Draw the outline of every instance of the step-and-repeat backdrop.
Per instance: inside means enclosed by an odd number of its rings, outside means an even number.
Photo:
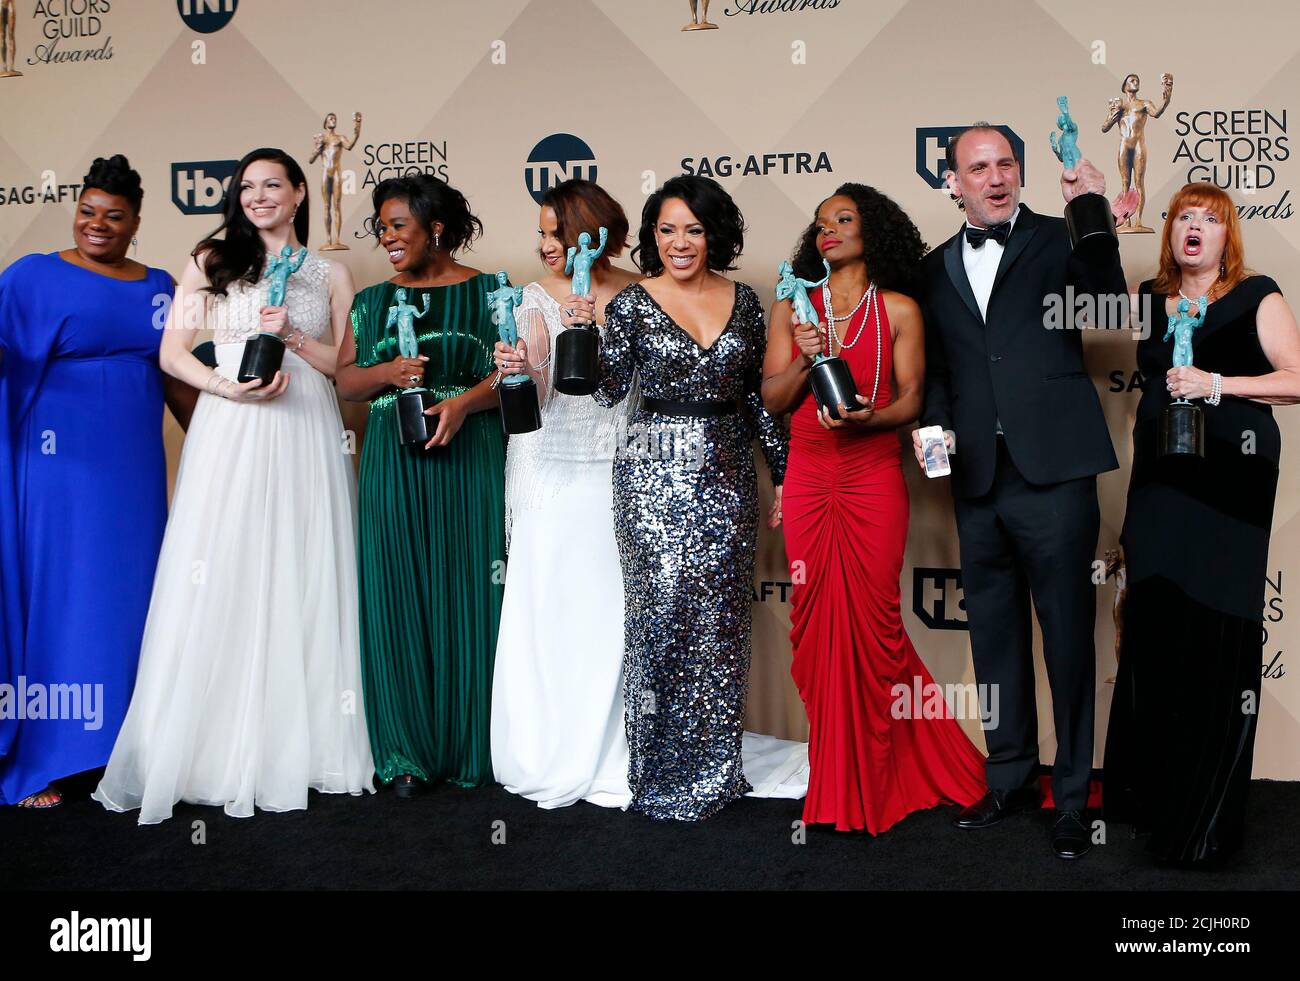
[[[534,253],[538,197],[547,185],[571,175],[597,180],[621,200],[634,222],[649,191],[676,173],[713,175],[737,198],[750,227],[739,277],[770,297],[776,272],[820,201],[845,179],[874,184],[906,207],[932,247],[957,231],[960,216],[941,186],[943,148],[952,129],[980,118],[1007,127],[1023,145],[1026,203],[1043,213],[1060,214],[1059,169],[1048,145],[1059,95],[1068,95],[1085,155],[1104,170],[1112,193],[1119,187],[1124,125],[1101,129],[1117,113],[1140,121],[1126,149],[1145,159],[1143,222],[1157,231],[1122,236],[1125,268],[1132,286],[1154,273],[1163,206],[1187,179],[1225,186],[1240,206],[1249,264],[1300,297],[1300,164],[1292,156],[1291,112],[1300,110],[1300,15],[1290,0],[1258,0],[1238,13],[1210,0],[1146,3],[1123,0],[986,0],[472,0],[2,0],[4,63],[0,85],[0,262],[68,246],[78,185],[93,156],[126,153],[147,187],[137,258],[178,274],[195,242],[215,227],[223,189],[239,156],[256,145],[282,146],[305,164],[312,188],[313,248],[324,244],[323,162],[308,164],[319,138],[339,140],[344,250],[332,252],[363,286],[389,276],[388,265],[363,228],[371,188],[383,178],[413,171],[431,172],[464,190],[487,231],[466,262],[526,283],[541,271]],[[1300,475],[1290,448],[1300,444],[1300,410],[1278,410],[1285,445],[1266,590],[1264,676],[1255,776],[1300,779],[1300,695],[1295,587]],[[939,684],[973,683],[949,488],[944,480],[928,481],[908,462],[912,528],[901,588],[906,627]],[[754,643],[749,727],[793,738],[807,735],[803,709],[789,677],[789,578],[780,534],[763,532],[754,591]],[[1099,478],[1103,518],[1097,557],[1117,546],[1128,478],[1129,437],[1139,384],[1131,335],[1088,333],[1086,356],[1124,466]],[[1097,764],[1113,690],[1115,580],[1097,586]],[[1049,697],[1040,656],[1040,729],[1044,761],[1055,756]],[[169,418],[167,438],[173,473],[182,437]],[[361,430],[365,413],[346,405],[347,424]],[[978,718],[963,722],[982,746]]]

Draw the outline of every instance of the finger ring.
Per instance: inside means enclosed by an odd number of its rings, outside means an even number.
[[[574,315],[574,308],[566,308],[566,314],[571,317],[575,316]]]
[[[416,385],[419,381],[419,377],[416,375],[410,375],[409,379],[412,386]]]

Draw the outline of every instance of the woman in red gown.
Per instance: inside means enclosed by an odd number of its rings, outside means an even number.
[[[901,619],[899,585],[910,511],[897,431],[919,415],[924,369],[923,323],[919,308],[909,295],[925,246],[914,224],[893,201],[872,188],[850,182],[821,204],[793,259],[795,274],[808,282],[824,278],[823,258],[832,268],[828,285],[807,290],[823,328],[799,329],[788,299],[773,306],[763,388],[766,407],[774,414],[791,413],[790,453],[781,506],[792,583],[792,673],[810,720],[810,779],[803,821],[879,834],[910,813],[945,801],[966,806],[986,793],[983,758],[947,708],[914,718],[916,703],[933,708],[937,699],[914,699],[911,691],[932,692],[933,679],[910,642]],[[837,420],[818,408],[807,381],[814,356],[823,352],[844,358],[852,372],[860,401]],[[894,689],[901,684],[909,694],[901,699]]]

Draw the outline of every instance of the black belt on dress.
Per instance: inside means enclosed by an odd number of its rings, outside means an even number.
[[[649,411],[670,416],[706,417],[722,416],[737,413],[737,406],[734,400],[718,400],[680,401],[642,396],[641,407]]]

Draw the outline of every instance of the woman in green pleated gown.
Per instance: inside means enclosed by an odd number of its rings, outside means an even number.
[[[361,648],[366,712],[377,775],[406,798],[424,784],[444,779],[465,787],[492,782],[489,730],[492,672],[502,594],[504,440],[493,390],[493,346],[498,338],[486,297],[496,279],[456,262],[454,256],[482,231],[462,194],[434,177],[418,175],[382,181],[373,191],[375,233],[396,275],[357,293],[351,312],[351,331],[340,351],[336,386],[343,399],[370,402],[359,477],[359,560]],[[438,425],[426,448],[400,445],[395,399],[402,388],[426,387],[441,400],[428,411]],[[398,350],[396,330],[388,328],[389,310],[398,301],[413,305],[420,357],[407,359]]]

